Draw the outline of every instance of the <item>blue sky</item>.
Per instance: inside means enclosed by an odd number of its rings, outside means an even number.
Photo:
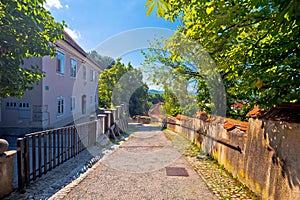
[[[146,14],[146,9],[144,6],[146,0],[47,0],[46,6],[50,11],[56,21],[60,21],[64,20],[68,26],[67,31],[84,50],[89,51],[95,49],[108,41],[112,42],[116,36],[119,41],[118,43],[113,45],[109,44],[103,45],[106,47],[101,48],[102,54],[106,54],[106,51],[112,51],[121,47],[126,49],[126,45],[134,43],[153,39],[153,35],[166,37],[170,35],[170,31],[175,30],[179,23],[171,23],[161,18],[157,18],[155,13],[147,17]],[[128,60],[139,57],[138,53],[132,53],[126,52],[125,60]],[[122,41],[122,33],[133,33],[129,39]],[[145,29],[154,34],[142,34],[144,33],[137,30]],[[135,52],[140,51],[136,47]],[[148,28],[150,27],[154,28],[153,30]],[[158,28],[162,28],[160,32]]]

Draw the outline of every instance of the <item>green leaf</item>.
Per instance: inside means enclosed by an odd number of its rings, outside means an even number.
[[[162,17],[164,15],[164,11],[161,5],[162,4],[157,4],[157,10],[158,8],[157,13],[159,17]]]
[[[149,7],[146,13],[146,16],[149,16],[152,12],[155,4],[153,2]]]
[[[149,0],[145,3],[144,7],[148,7],[147,6],[152,3],[153,5],[153,0]]]
[[[207,7],[206,9],[206,13],[209,15],[214,9],[214,7]]]

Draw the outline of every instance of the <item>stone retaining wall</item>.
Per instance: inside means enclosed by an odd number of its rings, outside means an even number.
[[[234,128],[226,129],[226,118],[217,117],[212,120],[206,121],[195,118],[191,118],[183,116],[179,119],[172,117],[167,117],[167,127],[177,132],[182,134],[191,141],[200,146],[202,150],[217,159],[219,163],[256,193],[264,199],[300,199],[300,143],[300,124],[294,123],[256,119],[250,118],[247,130],[241,128],[237,123]]]

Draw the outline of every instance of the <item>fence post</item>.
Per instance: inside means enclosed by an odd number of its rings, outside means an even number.
[[[38,134],[38,166],[39,176],[37,177],[41,177],[42,175],[42,153],[41,149],[42,151],[41,134]]]
[[[48,139],[49,143],[48,149],[49,161],[49,171],[52,170],[52,157],[53,153],[52,146],[52,141],[53,133],[51,130],[49,133],[49,139],[48,137],[49,141]]]
[[[105,118],[107,119],[106,121],[105,134],[107,131],[110,127],[112,122],[111,121],[111,111],[106,110],[104,113],[105,113],[107,117]]]
[[[120,117],[121,109],[123,107],[119,106],[114,107],[116,108],[116,115],[115,113],[116,117],[116,129],[118,133],[120,133],[121,127],[121,115]]]
[[[95,144],[96,140],[95,137],[96,139],[97,132],[96,134],[97,130],[97,123],[96,116],[94,115],[90,115],[90,121],[91,121],[88,125],[88,146],[93,146]]]
[[[129,109],[128,104],[121,104],[121,105],[123,108],[124,122],[124,128],[125,130],[128,129],[129,115]]]
[[[116,120],[119,120],[120,118],[120,114],[121,106],[117,106],[115,107],[116,109]]]
[[[44,169],[43,174],[46,174],[47,170],[48,172],[47,163],[47,144],[48,132],[47,132],[43,134],[43,143],[44,149],[43,147],[44,152],[44,156],[42,157],[44,157],[43,162],[44,160]]]
[[[111,109],[112,115],[111,116],[112,122],[111,123],[111,127],[114,123],[115,125],[116,119],[116,111],[118,110],[114,109]]]
[[[105,124],[106,126],[106,121],[105,123],[106,119],[105,121],[106,115],[104,114],[100,114],[96,116],[100,119],[100,134],[104,134],[106,129]]]
[[[18,188],[20,192],[25,186],[25,174],[24,157],[24,142],[23,138],[18,138],[17,141],[17,153],[18,177]]]
[[[29,136],[25,135],[24,142],[24,157],[25,173],[25,179],[26,185],[29,185],[30,181],[30,157],[29,152],[30,154],[29,149]]]

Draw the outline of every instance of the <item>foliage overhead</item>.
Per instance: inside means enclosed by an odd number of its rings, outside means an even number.
[[[186,37],[198,43],[211,57],[215,62],[218,72],[221,76],[225,87],[228,103],[233,103],[240,102],[246,104],[258,104],[262,106],[270,106],[282,102],[300,102],[300,75],[299,71],[300,55],[300,0],[289,0],[285,1],[279,0],[274,1],[266,0],[240,1],[227,1],[223,0],[203,1],[193,0],[189,1],[183,0],[157,0],[154,5],[163,4],[164,6],[163,12],[157,9],[157,15],[171,21],[178,20],[182,22],[182,26],[178,27],[177,32]],[[201,70],[196,71],[191,71],[186,62],[177,54],[169,50],[168,55],[164,57],[160,56],[160,62],[169,65],[171,62],[173,67],[184,73],[199,79],[206,81]],[[149,0],[145,5],[152,5],[154,1]],[[165,43],[174,43],[172,38]],[[147,15],[153,11],[148,7]]]
[[[37,84],[40,79],[43,75],[42,71],[37,66],[33,66],[26,68],[20,68],[26,58],[35,57],[40,57],[48,55],[53,56],[57,53],[53,44],[64,37],[63,32],[64,23],[55,22],[49,11],[44,8],[43,6],[46,0],[37,0],[33,1],[25,0],[1,0],[0,5],[0,27],[1,31],[0,38],[0,98],[4,98],[9,96],[22,97],[25,91],[32,89],[34,84]]]

